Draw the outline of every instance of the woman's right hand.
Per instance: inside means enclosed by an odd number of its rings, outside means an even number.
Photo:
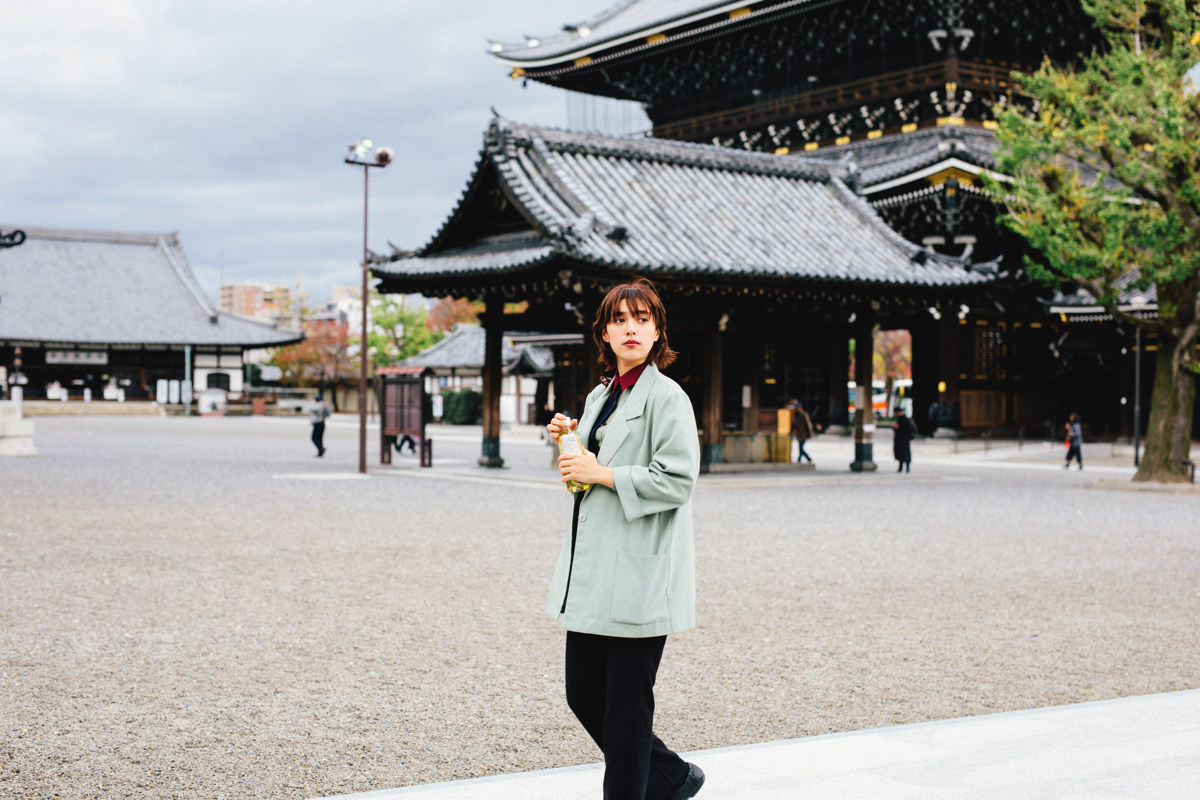
[[[572,420],[560,413],[556,413],[552,421],[546,426],[552,441],[558,443],[561,433],[569,431],[575,430],[577,426],[577,420]]]

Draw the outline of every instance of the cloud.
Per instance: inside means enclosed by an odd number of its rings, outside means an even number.
[[[207,291],[215,296],[222,257],[226,278],[291,283],[303,272],[307,292],[320,299],[337,283],[354,283],[361,244],[362,176],[341,162],[348,143],[364,135],[394,148],[399,159],[383,174],[372,174],[371,248],[385,252],[387,240],[408,248],[425,242],[448,214],[469,176],[493,105],[513,119],[555,125],[567,123],[564,93],[534,84],[523,90],[486,52],[487,38],[518,40],[523,33],[546,34],[609,5],[609,0],[594,0],[581,16],[578,3],[465,0],[441,2],[367,2],[349,5],[301,0],[290,2],[182,2],[175,0],[108,0],[104,3],[49,1],[6,9],[4,49],[0,49],[0,83],[7,97],[0,109],[0,173],[6,177],[0,199],[0,223],[77,228],[180,232],[186,252]]]

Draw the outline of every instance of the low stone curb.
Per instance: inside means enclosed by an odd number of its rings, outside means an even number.
[[[125,402],[107,401],[95,401],[91,402],[77,401],[64,402],[56,401],[32,401],[26,400],[23,404],[23,412],[25,417],[47,416],[165,416],[163,408],[155,403],[138,401]]]
[[[808,471],[815,470],[815,464],[811,462],[802,464],[794,463],[770,462],[758,462],[736,463],[723,462],[702,465],[701,472],[707,474],[714,474],[780,472]]]

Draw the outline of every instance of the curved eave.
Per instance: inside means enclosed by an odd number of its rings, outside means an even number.
[[[302,330],[290,328],[281,328],[262,320],[222,310],[217,312],[219,318],[225,318],[245,325],[251,329],[257,328],[262,330],[263,339],[250,343],[232,346],[242,346],[248,349],[255,349],[284,346],[298,343],[304,340],[306,334]]]
[[[633,272],[663,276],[672,276],[713,281],[752,281],[778,284],[781,288],[797,284],[810,284],[816,287],[902,287],[916,291],[957,288],[980,285],[992,282],[992,276],[946,267],[938,275],[945,280],[916,282],[905,280],[905,276],[897,274],[881,278],[842,278],[830,275],[817,275],[801,272],[782,272],[758,267],[723,269],[706,266],[666,265],[632,262],[620,262],[581,254],[574,256],[575,260],[611,271],[626,274]],[[913,262],[913,270],[927,269]]]
[[[963,160],[957,157],[951,157],[942,159],[931,165],[870,186],[861,190],[864,195],[868,195],[906,185],[952,168],[977,176],[986,176],[1002,182],[1013,182],[1011,177]]]
[[[597,62],[595,60],[582,64],[574,63],[581,59],[592,59],[600,53],[605,61],[653,48],[660,47],[698,35],[710,33],[723,27],[742,25],[791,7],[807,5],[813,0],[791,0],[773,4],[738,17],[728,17],[729,13],[753,5],[753,0],[742,0],[742,2],[726,3],[704,11],[682,17],[662,21],[626,34],[621,34],[608,39],[600,38],[579,46],[545,58],[539,58],[532,52],[537,48],[528,48],[520,54],[504,51],[494,54],[498,62],[504,66],[526,70],[542,70],[559,66],[558,73],[585,68]],[[667,33],[682,26],[695,25],[722,15],[710,23],[673,34]],[[645,41],[650,37],[662,34],[665,38],[652,43]],[[617,49],[635,42],[641,44],[621,50]]]
[[[387,267],[376,266],[371,269],[372,274],[386,283],[397,285],[417,283],[423,280],[434,281],[453,280],[457,278],[472,278],[484,275],[507,275],[536,269],[554,260],[558,253],[551,247],[545,247],[531,257],[522,259],[518,258],[507,264],[495,264],[455,269],[436,269],[437,256],[421,257],[395,262]],[[446,261],[456,256],[446,256]]]
[[[241,348],[247,350],[274,348],[298,343],[304,340],[305,336],[304,332],[288,329],[274,329],[285,336],[256,341],[204,339],[196,337],[188,339],[161,337],[151,337],[135,339],[124,337],[107,337],[102,339],[78,337],[66,337],[48,338],[24,336],[4,336],[0,341],[11,342],[37,342],[44,346],[51,347],[58,345],[88,346],[155,347],[215,346],[226,348]]]
[[[774,284],[781,288],[807,283],[814,288],[861,287],[879,287],[900,288],[914,292],[924,292],[982,286],[994,282],[994,276],[943,266],[937,274],[924,281],[905,280],[905,276],[898,274],[877,279],[863,278],[839,278],[835,276],[800,273],[787,273],[761,268],[717,269],[710,266],[660,265],[637,261],[621,262],[580,253],[563,253],[556,251],[536,259],[498,267],[487,267],[437,271],[406,271],[402,269],[390,272],[374,269],[373,274],[385,281],[393,281],[399,284],[417,284],[421,282],[437,282],[452,283],[496,276],[510,276],[535,271],[560,258],[618,275],[639,274],[690,279],[710,282],[745,281]],[[918,271],[930,268],[914,263],[912,269]]]

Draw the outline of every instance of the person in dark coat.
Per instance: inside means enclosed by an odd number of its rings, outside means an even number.
[[[799,447],[797,462],[801,464],[806,457],[811,464],[813,458],[805,452],[805,442],[814,436],[814,426],[810,417],[804,409],[803,403],[794,398],[789,402],[792,410],[791,425],[791,435],[798,441]]]
[[[913,422],[902,411],[898,411],[894,428],[894,436],[893,443],[894,457],[898,463],[897,472],[910,471],[911,455],[911,448],[910,443],[916,432]]]
[[[1072,413],[1066,426],[1066,444],[1068,448],[1064,465],[1064,469],[1068,469],[1073,459],[1077,459],[1079,469],[1082,470],[1082,429],[1080,416],[1076,413]]]

